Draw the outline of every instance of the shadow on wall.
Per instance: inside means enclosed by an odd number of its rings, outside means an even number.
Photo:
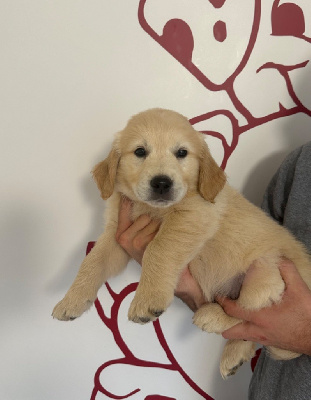
[[[3,308],[3,317],[15,319],[17,315],[21,315],[21,309],[25,310],[38,296],[37,288],[40,288],[39,282],[42,282],[42,266],[45,262],[43,255],[38,249],[45,247],[45,242],[51,232],[46,232],[45,236],[36,234],[39,232],[45,232],[50,221],[45,209],[41,204],[34,204],[30,201],[21,201],[12,199],[11,203],[7,205],[3,205],[4,209],[2,224],[3,237],[1,237],[1,242],[3,246],[2,257],[1,262],[4,268],[1,281],[1,293],[2,297],[6,302],[2,303],[10,306]],[[32,290],[28,290],[30,286]]]
[[[311,117],[301,112],[290,117],[286,117],[283,124],[283,131],[281,134],[283,145],[281,150],[263,158],[253,169],[249,171],[248,177],[242,191],[246,198],[255,204],[260,206],[265,191],[270,181],[287,155],[297,148],[311,140]],[[310,94],[309,94],[311,89],[309,80],[305,80],[299,85],[297,85],[297,95],[299,99],[308,110],[311,110]],[[307,101],[301,101],[300,98],[307,99]],[[269,130],[273,125],[268,125]],[[267,141],[267,149],[269,148],[269,144]],[[307,91],[308,96],[305,95]],[[272,130],[271,135],[274,134]]]
[[[311,122],[310,117],[304,116],[299,117],[299,126],[296,125],[297,118],[291,118],[284,130],[284,147],[281,151],[271,154],[263,159],[251,170],[249,172],[247,180],[242,190],[245,197],[256,205],[260,206],[265,191],[270,181],[287,155],[305,143],[311,140]]]
[[[96,241],[103,231],[104,229],[104,214],[106,203],[101,197],[97,187],[90,173],[87,173],[81,180],[80,191],[76,194],[81,197],[85,200],[86,206],[92,210],[93,216],[90,221],[88,230],[80,241],[72,251],[64,262],[63,266],[60,267],[57,275],[49,285],[49,290],[53,292],[59,292],[60,296],[64,296],[72,283],[76,275],[85,256],[88,242],[92,241]],[[108,154],[108,150],[105,152],[101,152],[101,154]],[[95,160],[90,169],[96,164]],[[98,156],[98,161],[101,159]]]

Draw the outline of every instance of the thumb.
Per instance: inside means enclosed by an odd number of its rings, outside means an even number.
[[[309,293],[309,289],[307,285],[301,276],[294,263],[291,261],[287,259],[283,259],[280,265],[279,266],[280,273],[285,284],[286,288],[287,291],[299,293],[301,294],[308,290]]]
[[[227,315],[240,319],[247,321],[251,320],[251,311],[243,308],[237,303],[237,301],[224,297],[217,297],[216,299],[217,301],[221,306]]]
[[[291,286],[296,285],[298,280],[301,281],[301,277],[294,263],[291,261],[287,259],[283,259],[279,266],[280,273],[285,284],[287,288]]]
[[[222,335],[225,339],[231,339],[246,340],[256,342],[263,344],[265,344],[267,340],[266,336],[263,333],[260,328],[255,325],[251,323],[247,322],[244,321],[223,332]]]
[[[132,224],[132,222],[130,216],[132,207],[132,203],[131,202],[128,198],[124,197],[122,197],[120,203],[118,218],[117,236],[121,235],[121,234],[129,228]]]

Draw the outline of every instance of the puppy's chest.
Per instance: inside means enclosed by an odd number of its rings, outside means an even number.
[[[162,221],[167,213],[167,211],[159,209],[153,208],[149,206],[142,203],[133,203],[132,211],[131,216],[131,218],[134,222],[139,216],[144,215],[148,215],[153,219]]]

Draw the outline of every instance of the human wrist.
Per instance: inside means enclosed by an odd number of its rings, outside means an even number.
[[[185,287],[179,288],[177,288],[175,292],[175,296],[182,300],[190,309],[194,312],[202,306],[205,302],[205,300],[203,294],[201,290],[198,286],[194,285],[194,286],[190,285]]]
[[[200,297],[190,295],[189,293],[183,292],[175,292],[175,296],[179,298],[181,300],[194,312],[198,310],[201,306],[204,303]]]
[[[306,316],[307,320],[306,333],[306,344],[304,354],[311,356],[311,290],[310,292],[309,301],[307,301],[307,311]]]
[[[175,290],[175,296],[179,298],[188,305],[188,306],[192,311],[196,311],[205,301],[202,290],[196,280],[192,276],[190,272],[188,265],[181,273],[177,286]]]

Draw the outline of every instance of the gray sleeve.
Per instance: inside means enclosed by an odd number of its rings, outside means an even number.
[[[311,254],[311,141],[309,143],[297,149],[293,152],[284,160],[279,169],[271,181],[265,193],[262,206],[263,210],[273,218],[280,224],[286,226],[298,239],[304,243]]]

